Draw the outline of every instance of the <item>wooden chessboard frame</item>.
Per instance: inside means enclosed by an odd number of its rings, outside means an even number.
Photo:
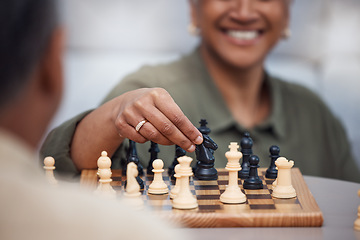
[[[294,167],[292,170],[292,182],[297,194],[297,198],[287,199],[276,199],[271,196],[271,189],[272,179],[265,179],[265,169],[260,168],[258,172],[264,183],[264,188],[260,190],[244,190],[242,186],[243,181],[239,179],[239,184],[241,188],[247,196],[247,202],[242,204],[224,204],[220,202],[219,197],[224,190],[228,180],[228,172],[224,169],[218,169],[219,179],[216,181],[200,181],[191,179],[190,183],[190,187],[193,193],[197,196],[199,208],[191,210],[183,210],[173,209],[169,198],[169,194],[161,195],[155,195],[147,194],[147,189],[152,180],[152,176],[143,176],[145,187],[142,197],[146,206],[153,210],[157,214],[166,219],[182,226],[195,228],[204,227],[210,228],[223,227],[318,227],[322,226],[323,220],[323,215],[307,186],[299,169]],[[94,190],[98,184],[97,170],[83,170],[81,176],[80,184],[84,187]],[[124,184],[126,177],[121,176],[121,170],[112,170],[112,185],[119,195],[122,195],[124,191]],[[170,189],[174,186],[174,182],[169,180],[165,170],[163,180],[168,184]]]

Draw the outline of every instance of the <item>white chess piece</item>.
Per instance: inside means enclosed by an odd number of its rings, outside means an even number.
[[[99,157],[97,162],[98,168],[98,173],[97,173],[99,177],[100,178],[98,187],[95,191],[95,194],[103,196],[107,198],[114,198],[116,197],[116,193],[114,189],[112,188],[111,184],[112,180],[111,178],[112,174],[111,169],[111,160],[107,155],[107,153],[108,152],[104,151],[101,153],[101,157]]]
[[[227,162],[226,168],[229,172],[229,182],[227,186],[226,185],[226,189],[220,196],[220,201],[224,203],[231,203],[233,204],[238,203],[242,203],[246,202],[246,196],[241,190],[238,184],[238,171],[242,169],[241,168],[239,161],[242,156],[242,153],[238,151],[239,145],[235,142],[231,142],[229,146],[230,150],[230,151],[226,152],[225,155],[228,160],[228,164]]]
[[[272,185],[272,189],[274,189],[276,187],[277,183],[277,178],[273,181]],[[278,170],[277,166],[276,169],[277,170]]]
[[[180,177],[181,177],[179,173],[180,165],[181,164],[177,164],[174,169],[175,172],[174,177],[176,178],[175,182],[175,186],[174,187],[170,192],[170,198],[173,199],[176,197],[180,189]]]
[[[55,169],[55,161],[53,157],[46,157],[44,160],[44,168],[46,172],[46,177],[49,183],[53,185],[56,185],[58,183],[54,176],[54,172],[53,172]]]
[[[164,165],[163,161],[160,159],[155,159],[152,164],[153,168],[152,172],[154,173],[154,177],[152,182],[149,186],[148,193],[153,194],[164,194],[168,193],[168,188],[164,181],[163,182],[162,174],[164,171],[163,167]]]
[[[178,158],[178,161],[180,165],[179,171],[178,171],[181,177],[180,178],[180,188],[179,192],[173,201],[173,208],[182,209],[190,209],[197,208],[198,206],[197,200],[193,195],[190,190],[189,181],[189,177],[193,175],[192,168],[191,170],[190,164],[192,160],[193,159],[187,156],[183,156]]]
[[[272,185],[272,189],[274,189],[276,187],[277,183],[277,178],[273,181]]]
[[[357,218],[354,223],[354,228],[356,231],[360,231],[360,206],[359,204],[357,211]],[[360,189],[358,192],[358,196],[360,197]]]
[[[141,210],[144,206],[144,202],[142,198],[141,197],[142,195],[140,191],[140,186],[136,179],[138,175],[138,171],[137,166],[134,162],[130,162],[127,166],[127,172],[126,170],[127,178],[127,182],[125,191],[124,195],[125,197],[124,201],[131,206],[137,210]]]
[[[136,178],[138,175],[137,165],[133,162],[130,162],[127,166],[127,170],[126,172],[127,176],[127,180],[126,187],[124,195],[127,197],[137,197],[141,195],[140,188],[140,186],[136,179]]]
[[[273,191],[272,196],[278,198],[291,198],[296,197],[296,192],[292,185],[291,178],[291,168],[293,167],[294,163],[293,161],[289,161],[285,158],[283,157],[279,157],[275,162],[276,165],[278,169],[278,176],[276,180],[276,185],[274,189],[273,187]]]

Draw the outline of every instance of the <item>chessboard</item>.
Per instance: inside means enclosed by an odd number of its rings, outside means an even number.
[[[271,196],[273,179],[265,179],[265,169],[260,168],[258,171],[260,178],[263,180],[264,188],[259,190],[251,190],[243,189],[242,185],[243,181],[239,179],[239,183],[240,187],[247,197],[246,203],[240,204],[225,204],[220,202],[219,198],[228,183],[228,172],[224,169],[218,169],[218,180],[210,181],[201,181],[191,178],[190,181],[190,189],[197,199],[199,204],[198,208],[190,210],[181,210],[172,208],[171,200],[169,194],[161,195],[151,195],[146,192],[154,176],[145,174],[142,178],[146,187],[142,193],[142,197],[147,208],[151,209],[157,214],[177,224],[180,224],[185,227],[200,228],[235,227],[322,227],[323,219],[322,213],[307,186],[299,169],[294,167],[292,170],[292,182],[297,194],[297,198],[285,199],[276,199]],[[83,170],[81,176],[80,186],[95,190],[98,181],[97,170]],[[123,195],[126,177],[121,175],[121,170],[112,170],[112,185],[119,195]],[[163,175],[164,180],[169,187],[169,191],[174,185],[174,181],[170,180],[165,171]]]

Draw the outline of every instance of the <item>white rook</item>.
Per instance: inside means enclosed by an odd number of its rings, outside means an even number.
[[[291,178],[291,169],[294,165],[294,161],[289,161],[285,158],[283,157],[279,157],[275,162],[276,165],[278,169],[278,176],[276,181],[277,181],[275,188],[273,188],[273,191],[272,196],[278,198],[291,198],[296,197],[296,193],[295,190],[292,185]]]
[[[180,189],[173,201],[173,207],[179,209],[192,209],[198,207],[197,199],[192,195],[189,184],[190,184],[189,179],[193,174],[190,164],[192,160],[192,158],[187,156],[177,158],[180,165],[179,172],[178,170],[180,177]]]

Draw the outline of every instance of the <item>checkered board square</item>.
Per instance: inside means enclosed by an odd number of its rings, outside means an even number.
[[[247,198],[246,202],[242,204],[225,204],[220,202],[219,197],[225,190],[228,180],[228,172],[224,169],[218,169],[218,180],[208,181],[200,181],[191,177],[190,182],[190,188],[192,192],[196,197],[198,201],[198,208],[190,210],[183,210],[173,209],[171,200],[169,194],[159,195],[148,194],[148,188],[153,179],[153,175],[146,175],[142,177],[144,181],[145,188],[142,192],[142,197],[146,206],[158,214],[166,216],[174,221],[189,227],[237,227],[262,226],[266,227],[273,226],[321,226],[323,221],[322,214],[310,192],[307,187],[299,170],[295,168],[292,171],[292,179],[293,185],[297,193],[297,197],[290,199],[276,199],[271,196],[273,179],[265,179],[265,169],[259,169],[259,176],[263,181],[264,189],[254,190],[243,189],[243,182],[240,178],[238,182],[241,189],[245,194]],[[81,185],[96,189],[98,178],[97,180],[96,170],[83,170],[81,178]],[[121,170],[113,170],[112,180],[113,178],[112,186],[121,196],[124,191],[124,185],[127,177],[121,175]],[[165,171],[162,176],[165,182],[169,187],[169,191],[173,188],[175,183],[169,177]]]

